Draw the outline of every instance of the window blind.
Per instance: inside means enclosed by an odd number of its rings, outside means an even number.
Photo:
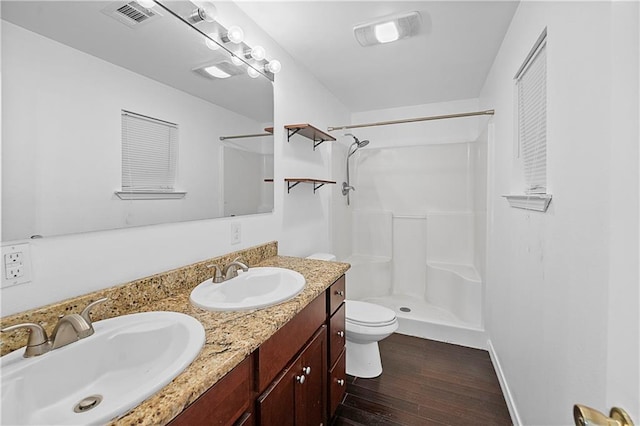
[[[175,124],[122,110],[122,191],[152,191],[171,192],[175,190],[175,183],[178,149],[178,128]]]
[[[546,140],[547,136],[546,125],[547,110],[546,93],[546,44],[543,39],[527,62],[523,66],[520,73],[516,77],[518,100],[518,130],[520,155],[522,159],[524,171],[525,192],[532,194],[546,193],[547,188],[546,153]]]

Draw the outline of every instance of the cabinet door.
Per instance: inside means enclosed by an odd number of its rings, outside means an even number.
[[[343,350],[337,361],[332,367],[329,372],[329,380],[328,384],[329,392],[329,418],[331,419],[335,413],[344,396],[346,389],[345,357],[346,350]]]
[[[297,358],[282,374],[275,379],[272,383],[258,399],[256,405],[257,409],[258,423],[261,426],[295,426],[295,406],[296,402],[295,395],[295,386],[299,360]]]
[[[301,368],[300,371],[306,377],[303,383],[296,383],[296,424],[302,426],[326,425],[327,369],[327,345],[326,326],[322,326],[301,354],[299,359]]]
[[[250,355],[217,383],[202,395],[179,415],[170,422],[170,426],[188,426],[201,424],[227,426],[234,424],[246,412],[251,411],[251,406],[253,402],[252,386],[253,382],[253,356]]]

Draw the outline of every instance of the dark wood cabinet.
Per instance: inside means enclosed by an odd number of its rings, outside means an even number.
[[[244,426],[305,426],[328,425],[344,395],[345,389],[345,277],[342,276],[265,342],[254,352],[187,408],[171,422],[171,426],[213,425]]]
[[[168,424],[172,426],[217,425],[232,425],[237,424],[252,425],[253,422],[239,423],[246,418],[250,418],[253,405],[253,356],[250,355],[230,372],[202,395]]]
[[[346,298],[346,281],[344,275],[331,285],[326,291],[327,299],[327,322],[329,327],[328,376],[327,380],[328,400],[327,406],[329,419],[331,419],[335,413],[338,406],[344,397],[346,389],[346,322],[346,304],[344,303]]]
[[[256,412],[260,425],[299,425],[303,426],[326,425],[326,400],[327,396],[326,383],[326,369],[327,349],[326,326],[322,325],[299,354],[258,398],[256,406]]]

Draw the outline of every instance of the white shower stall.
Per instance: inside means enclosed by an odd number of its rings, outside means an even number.
[[[353,265],[347,274],[348,299],[369,301],[393,309],[398,317],[400,333],[481,348],[486,346],[482,315],[486,244],[487,152],[489,131],[487,126],[473,141],[418,144],[401,147],[387,143],[376,149],[376,133],[366,133],[371,142],[368,149],[362,149],[351,158],[351,181],[357,190],[351,194],[352,254],[345,260]]]

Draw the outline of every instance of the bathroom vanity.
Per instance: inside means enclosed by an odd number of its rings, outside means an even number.
[[[57,321],[58,315],[72,313],[98,298],[107,297],[108,301],[96,307],[91,318],[96,321],[136,312],[153,311],[172,311],[187,314],[197,319],[205,328],[206,341],[200,353],[191,364],[170,383],[136,407],[109,424],[116,425],[244,424],[248,425],[293,424],[328,424],[344,394],[345,382],[344,296],[345,274],[350,264],[281,256],[277,255],[277,243],[272,242],[124,284],[29,311],[2,318],[3,325],[36,321],[49,331]],[[250,266],[274,266],[297,271],[305,277],[306,283],[302,292],[290,300],[267,308],[241,312],[210,312],[191,306],[188,293],[199,283],[211,277],[211,270],[205,266],[212,263],[225,265],[241,255]],[[17,349],[22,352],[26,341],[26,332],[0,333],[2,355]]]
[[[344,301],[345,277],[341,276],[323,293],[319,295],[300,312],[236,367],[173,420],[170,425],[216,424],[223,425],[326,425],[336,410],[345,392],[345,346]]]

